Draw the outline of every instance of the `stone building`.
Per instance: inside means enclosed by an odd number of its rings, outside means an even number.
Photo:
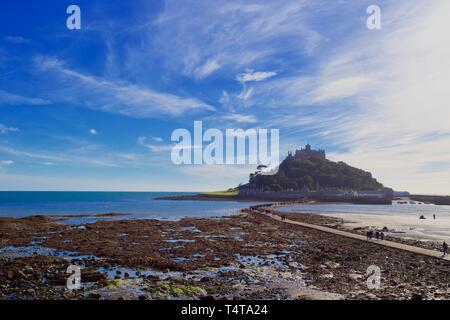
[[[326,155],[324,150],[321,149],[317,150],[311,149],[311,145],[310,144],[306,144],[305,148],[299,149],[301,150],[296,150],[294,155],[291,154],[293,153],[289,153],[289,156],[293,156],[297,158],[311,159],[312,158],[324,160],[326,159]]]

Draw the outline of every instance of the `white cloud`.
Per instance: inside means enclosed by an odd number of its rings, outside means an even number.
[[[50,104],[50,101],[49,101],[45,99],[30,97],[25,96],[4,91],[5,90],[0,90],[0,104],[9,105],[43,105]]]
[[[149,52],[159,52],[166,58],[165,63],[174,70],[179,71],[188,76],[198,78],[204,74],[209,75],[211,70],[216,71],[219,65],[222,72],[227,73],[234,73],[242,69],[267,63],[273,63],[278,55],[285,53],[293,54],[299,57],[312,54],[325,39],[318,33],[307,26],[307,16],[310,12],[306,7],[312,5],[310,0],[287,1],[275,1],[271,0],[250,2],[218,0],[200,3],[194,0],[188,0],[180,2],[175,0],[167,0],[165,4],[164,10],[157,22],[155,30],[148,35],[148,44],[145,49]],[[140,57],[140,64],[145,63],[147,53],[140,48],[135,50],[134,57]],[[315,1],[315,6],[320,7],[322,1]]]
[[[256,82],[265,80],[270,78],[276,75],[277,73],[273,71],[265,72],[256,72],[252,70],[248,70],[244,73],[239,74],[236,76],[236,80],[242,83],[251,82]]]
[[[64,100],[68,96],[75,100],[80,104],[86,107],[102,111],[138,118],[151,118],[167,115],[177,117],[189,112],[202,111],[213,111],[214,107],[210,105],[193,98],[184,98],[172,94],[159,92],[152,89],[128,83],[109,80],[88,75],[66,68],[62,62],[52,58],[38,57],[36,63],[40,70],[45,73],[47,77],[51,74],[57,78],[69,79],[72,83],[71,88],[76,88],[76,92],[67,92],[65,87],[53,88],[57,95],[56,99]]]
[[[245,165],[191,165],[187,166],[182,166],[181,171],[185,174],[195,177],[199,178],[210,179],[213,177],[218,179],[222,179],[221,183],[225,183],[229,181],[233,181],[233,183],[228,186],[236,186],[240,182],[245,181],[248,177],[250,172],[255,171],[255,166]]]
[[[9,166],[15,163],[13,162],[15,161],[9,160],[2,160],[1,162],[0,160],[0,164],[5,166]]]
[[[219,118],[224,120],[228,120],[240,123],[255,123],[257,122],[257,118],[255,116],[251,115],[247,115],[235,113],[229,113],[231,114],[226,114],[219,117]]]
[[[347,98],[356,95],[362,91],[366,86],[370,84],[370,79],[361,75],[356,75],[354,76],[335,79],[326,79],[326,81],[312,93],[312,103],[320,103],[332,100]]]
[[[93,166],[114,167],[120,166],[115,162],[114,163],[115,157],[112,160],[105,156],[97,157],[93,155],[86,155],[86,149],[77,150],[61,151],[57,153],[43,151],[25,150],[14,148],[7,146],[0,146],[0,152],[4,153],[25,159],[36,159],[54,163],[59,162],[67,164],[72,164]]]
[[[228,104],[230,101],[230,96],[227,91],[223,90],[222,93],[221,98],[220,96],[219,102],[222,104]]]
[[[5,134],[11,132],[18,132],[19,130],[18,128],[12,127],[8,127],[0,123],[0,132],[1,134]]]
[[[212,73],[220,68],[220,64],[215,60],[208,60],[205,64],[199,67],[194,70],[194,74],[196,78],[201,79],[206,77],[212,74]]]
[[[250,99],[253,93],[254,89],[255,88],[247,88],[249,89],[244,88],[244,90],[236,97],[239,99],[246,101]]]
[[[152,140],[156,142],[161,142],[164,140],[160,137],[151,137]]]
[[[125,153],[121,153],[117,154],[117,156],[123,159],[130,161],[137,161],[139,158],[139,156],[135,154]]]
[[[7,36],[3,38],[5,41],[11,43],[16,44],[29,43],[30,41],[22,37],[18,36]]]
[[[174,146],[170,144],[163,145],[161,144],[155,144],[151,143],[151,141],[156,142],[162,142],[161,138],[156,137],[152,137],[140,136],[142,137],[138,137],[138,143],[143,146],[147,148],[151,151],[157,153],[164,152],[168,152],[172,150]],[[161,139],[160,141],[157,140]]]
[[[92,135],[97,135],[98,134],[96,130],[96,129],[93,128],[89,130],[89,133]]]

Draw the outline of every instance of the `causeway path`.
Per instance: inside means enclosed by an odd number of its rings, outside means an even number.
[[[438,251],[418,247],[404,244],[396,242],[385,240],[367,240],[366,236],[344,231],[322,226],[311,224],[301,222],[288,219],[282,219],[279,215],[275,215],[270,213],[265,213],[257,212],[278,221],[282,222],[296,225],[329,233],[342,236],[349,238],[372,243],[375,245],[379,245],[393,248],[418,254],[432,257],[445,260],[450,261],[450,255],[443,256],[443,253]]]

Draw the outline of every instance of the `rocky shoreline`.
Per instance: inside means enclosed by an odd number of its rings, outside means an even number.
[[[179,221],[137,220],[133,219],[104,221],[80,225],[59,224],[57,219],[41,216],[18,219],[0,217],[0,299],[253,299],[450,299],[449,276],[450,262],[384,247],[279,222],[248,209],[238,215],[216,218],[186,218]],[[81,289],[71,291],[66,288],[67,268],[70,264],[81,266]],[[366,270],[371,264],[381,268],[381,289],[368,289]],[[333,224],[332,218],[318,216],[316,223]]]

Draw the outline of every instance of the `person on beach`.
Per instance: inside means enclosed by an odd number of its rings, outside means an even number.
[[[443,248],[444,256],[448,254],[449,250],[448,244],[444,241],[443,246],[442,244]]]
[[[436,216],[437,215],[433,214],[433,219],[436,220]]]
[[[373,237],[373,231],[368,231],[366,235],[367,235],[367,240],[371,240]]]
[[[383,242],[384,238],[384,232],[380,232],[380,238]]]
[[[379,231],[376,231],[375,236],[378,241],[379,239],[380,235]]]

